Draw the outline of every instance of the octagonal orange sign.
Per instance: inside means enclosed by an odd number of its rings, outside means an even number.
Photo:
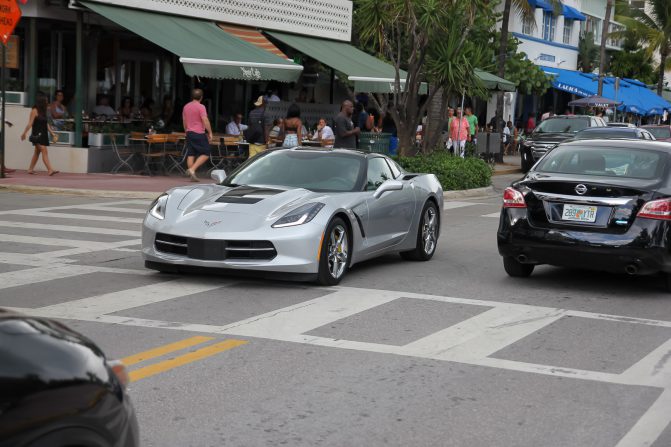
[[[17,5],[16,0],[0,0],[0,40],[6,45],[21,17],[21,8]]]

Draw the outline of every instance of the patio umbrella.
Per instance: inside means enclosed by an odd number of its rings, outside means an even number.
[[[572,101],[568,103],[569,106],[586,107],[590,107],[609,108],[618,106],[622,104],[622,101],[617,101],[609,99],[596,95],[586,97]]]

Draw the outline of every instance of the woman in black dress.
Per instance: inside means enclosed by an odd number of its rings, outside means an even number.
[[[49,134],[51,134],[54,141],[57,141],[57,135],[48,123],[47,112],[47,98],[43,96],[38,98],[36,105],[32,108],[28,124],[21,136],[21,141],[25,141],[28,131],[32,129],[31,136],[31,141],[34,146],[34,153],[28,171],[29,174],[35,174],[34,169],[41,153],[44,164],[48,170],[48,175],[51,176],[60,172],[53,169],[48,158]]]

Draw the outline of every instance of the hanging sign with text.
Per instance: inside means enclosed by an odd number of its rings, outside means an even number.
[[[17,4],[16,0],[0,0],[0,39],[6,46],[10,38],[21,17],[21,9]]]

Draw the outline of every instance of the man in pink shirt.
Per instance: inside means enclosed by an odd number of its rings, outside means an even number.
[[[203,96],[203,91],[200,89],[194,89],[192,93],[192,101],[184,106],[183,111],[183,125],[186,133],[187,155],[187,175],[195,182],[199,181],[196,175],[197,169],[209,160],[211,150],[210,145],[213,135],[205,107],[201,103]]]
[[[457,108],[457,115],[451,122],[449,128],[449,136],[454,144],[455,152],[459,149],[459,155],[464,159],[465,153],[465,144],[470,138],[470,127],[467,119],[463,117],[461,108]]]

